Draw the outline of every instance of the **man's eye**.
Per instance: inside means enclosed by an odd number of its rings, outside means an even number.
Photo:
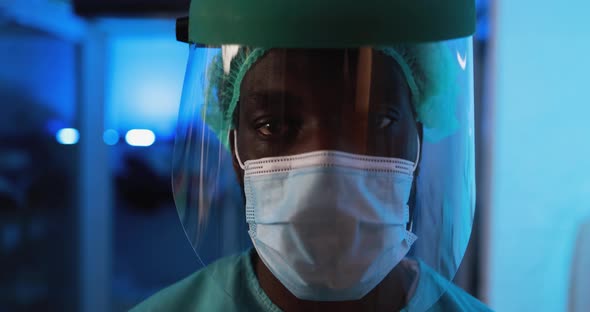
[[[271,121],[273,122],[263,122],[256,126],[256,130],[258,134],[264,137],[279,137],[285,135],[289,130],[289,128],[287,124],[282,122],[277,122]]]
[[[392,118],[388,116],[381,116],[377,118],[377,125],[379,129],[384,129],[388,127],[396,121]]]

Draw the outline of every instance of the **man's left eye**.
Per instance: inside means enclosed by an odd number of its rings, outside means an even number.
[[[377,119],[377,125],[379,129],[384,129],[390,126],[394,121],[394,119],[388,116],[379,116]]]

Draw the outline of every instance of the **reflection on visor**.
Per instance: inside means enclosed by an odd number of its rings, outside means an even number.
[[[295,73],[292,69],[304,69],[296,71],[299,77],[316,81],[328,78],[341,80],[338,86],[335,81],[325,88],[331,87],[333,91],[340,90],[339,94],[323,100],[322,104],[339,101],[343,97],[349,102],[354,101],[357,111],[369,111],[371,95],[379,97],[372,100],[374,113],[379,110],[377,105],[383,106],[387,103],[375,104],[378,100],[396,100],[395,95],[386,93],[400,92],[402,76],[405,85],[409,90],[411,104],[417,121],[423,123],[426,129],[426,140],[436,141],[446,137],[456,130],[457,124],[453,106],[440,100],[442,95],[447,100],[454,96],[454,78],[461,67],[454,60],[453,53],[434,44],[420,44],[374,49],[369,48],[336,50],[273,49],[269,51],[264,49],[233,46],[224,46],[221,52],[215,56],[208,69],[208,75],[211,83],[207,92],[207,102],[216,101],[220,118],[210,118],[209,124],[218,134],[225,146],[229,146],[225,138],[228,130],[236,126],[235,114],[237,105],[244,97],[241,92],[246,91],[242,85],[248,83],[248,76],[259,76],[259,78],[251,78],[249,86],[258,83],[275,84],[286,82],[283,78],[293,77]],[[399,75],[397,83],[387,84],[393,74]],[[339,75],[339,77],[326,77],[326,74]],[[389,91],[372,90],[380,87]],[[220,122],[214,125],[213,120]],[[257,65],[251,70],[253,63]],[[338,115],[337,109],[333,114]]]
[[[252,67],[242,80],[235,118],[239,142],[248,142],[241,148],[244,160],[275,156],[290,155],[319,150],[333,150],[366,155],[401,158],[411,160],[415,159],[417,129],[410,99],[410,92],[399,67],[393,59],[376,51],[364,50],[366,54],[344,50],[290,50],[271,50]]]

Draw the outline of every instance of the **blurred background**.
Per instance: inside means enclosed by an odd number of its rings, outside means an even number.
[[[162,288],[185,277],[199,268],[193,251],[185,237],[172,200],[170,177],[175,125],[189,47],[175,40],[175,18],[187,15],[189,0],[0,0],[0,311],[125,311]],[[478,30],[475,37],[477,201],[476,219],[470,245],[455,282],[497,311],[588,311],[590,307],[590,135],[590,101],[585,93],[590,86],[590,23],[586,16],[590,6],[586,1],[479,0],[478,6]]]

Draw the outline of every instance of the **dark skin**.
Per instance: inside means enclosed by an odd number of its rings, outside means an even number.
[[[364,155],[392,157],[415,161],[417,156],[417,137],[421,137],[421,126],[415,122],[415,115],[412,108],[410,91],[399,65],[390,57],[370,49],[330,50],[274,49],[266,53],[247,73],[242,81],[236,119],[237,143],[242,162],[252,159],[289,155],[321,150],[334,150]],[[408,292],[417,274],[403,261],[375,288],[360,300],[335,302],[315,302],[298,299],[281,284],[258,257],[254,254],[255,271],[262,288],[271,300],[284,311],[393,311],[402,309],[408,301]],[[234,167],[241,184],[243,180],[243,171],[239,166],[234,152]],[[233,131],[229,140],[235,140]]]

